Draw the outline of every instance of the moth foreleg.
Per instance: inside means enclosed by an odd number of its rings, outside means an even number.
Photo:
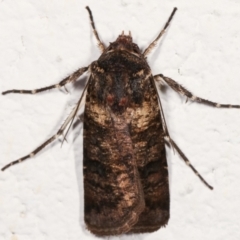
[[[154,78],[157,82],[158,81],[160,77],[163,80],[175,91],[180,94],[187,97],[189,99],[193,101],[194,101],[211,106],[219,108],[240,108],[240,105],[222,104],[215,102],[203,99],[194,95],[189,91],[185,88],[176,82],[172,79],[163,75],[164,74],[159,74],[154,76]]]
[[[88,67],[84,67],[79,69],[67,77],[65,78],[57,84],[56,84],[41,88],[32,90],[17,90],[15,89],[9,90],[2,92],[3,95],[11,93],[29,94],[34,94],[48,90],[56,88],[60,88],[71,82],[73,82],[77,80],[82,74],[88,70]]]
[[[206,182],[206,181],[194,167],[190,162],[189,160],[182,151],[173,140],[174,139],[172,139],[168,136],[167,136],[163,139],[172,146],[173,146],[173,147],[178,153],[185,162],[193,171],[200,179],[209,189],[213,190],[213,187]]]

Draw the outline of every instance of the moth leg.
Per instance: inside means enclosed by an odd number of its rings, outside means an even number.
[[[71,82],[73,82],[77,80],[82,74],[88,70],[88,67],[84,67],[79,69],[67,77],[65,78],[57,84],[52,85],[42,88],[31,90],[17,90],[15,89],[9,90],[2,92],[2,96],[3,95],[11,93],[30,94],[34,94],[48,90],[56,88],[60,88]]]
[[[146,57],[150,52],[156,45],[158,41],[165,32],[169,25],[174,15],[177,10],[177,8],[175,7],[172,12],[169,18],[164,27],[159,34],[155,40],[144,50],[143,55]]]
[[[95,25],[92,13],[89,7],[87,5],[86,8],[89,14],[89,19],[90,17],[91,24],[93,31],[94,34],[97,40],[98,46],[103,54],[103,51],[104,53],[105,47],[103,43],[100,39],[97,31],[95,27]]]
[[[200,103],[215,107],[220,108],[240,108],[240,105],[222,104],[203,99],[194,95],[189,91],[185,88],[176,82],[172,79],[167,77],[162,74],[157,74],[159,75],[155,75],[154,78],[156,81],[159,78],[163,79],[172,89],[178,93],[183,95],[192,100]]]
[[[177,145],[169,136],[167,136],[164,138],[167,143],[171,143],[171,144],[178,153],[182,158],[185,162],[193,171],[200,179],[209,189],[213,190],[213,187],[207,183],[204,179],[194,167],[190,162],[189,160]]]
[[[160,97],[157,95],[158,96],[159,104],[160,111],[162,119],[163,127],[165,134],[165,139],[164,137],[165,142],[170,144],[170,145],[173,149],[173,150],[175,149],[185,162],[193,171],[207,187],[212,190],[213,188],[212,186],[208,184],[198,172],[193,166],[185,155],[173,140],[170,136],[168,130],[162,106]],[[158,75],[156,76],[154,76],[155,81]],[[155,87],[157,90],[156,86],[156,84]],[[153,83],[155,84],[155,82]]]
[[[86,94],[86,90],[88,86],[89,82],[88,81],[79,100],[77,104],[71,112],[60,128],[57,132],[56,134],[55,134],[42,144],[35,149],[29,154],[21,158],[11,162],[3,167],[1,170],[3,171],[10,167],[14,165],[22,162],[28,159],[33,157],[45,147],[55,140],[59,138],[62,134],[63,136],[64,140],[72,124],[77,113],[81,106],[82,100],[85,98]],[[68,126],[67,132],[63,135],[64,131]]]
[[[57,132],[56,134],[55,134],[42,144],[35,149],[29,154],[8,164],[1,169],[3,171],[12,166],[33,157],[45,147],[56,139],[60,137],[63,133],[63,132],[68,124],[72,118],[73,113],[77,110],[74,107],[74,109],[69,116],[65,121],[61,127]]]

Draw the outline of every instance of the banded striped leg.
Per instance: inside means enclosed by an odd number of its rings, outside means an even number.
[[[211,106],[219,108],[240,108],[240,105],[222,104],[207,100],[203,99],[199,97],[195,96],[190,92],[182,86],[176,82],[172,79],[167,77],[162,74],[157,74],[159,75],[155,75],[154,78],[157,82],[159,77],[160,78],[166,82],[172,89],[178,93],[183,95],[184,96],[185,96],[193,101],[194,101]]]
[[[150,52],[156,45],[158,41],[165,32],[169,25],[174,15],[177,10],[177,8],[175,7],[172,12],[169,18],[164,27],[159,34],[155,40],[144,50],[143,55],[146,57]]]
[[[199,173],[193,166],[185,155],[174,141],[168,136],[167,137],[166,135],[165,140],[167,143],[171,143],[171,144],[178,153],[182,158],[185,162],[193,171],[200,179],[209,189],[213,190],[213,187],[207,183],[204,179]]]
[[[97,40],[98,46],[100,48],[101,52],[104,52],[105,48],[104,44],[102,42],[99,37],[97,30],[96,30],[94,21],[92,13],[89,7],[87,6],[86,5],[87,12],[88,10],[90,20],[94,35],[95,36]]]
[[[165,137],[164,139],[166,143],[170,143],[169,144],[173,149],[173,150],[175,149],[185,162],[193,171],[207,187],[212,190],[213,188],[212,186],[207,183],[204,179],[193,166],[185,155],[181,150],[170,136],[168,131],[166,121],[165,119],[163,110],[161,102],[159,95],[156,96],[158,96],[160,111],[162,119],[164,131],[165,133]],[[154,76],[154,77],[156,81],[156,76]],[[155,84],[155,87],[157,90],[156,86]]]
[[[64,86],[69,83],[76,81],[82,74],[88,70],[88,67],[84,67],[79,69],[67,77],[65,78],[57,84],[52,85],[42,88],[31,90],[17,90],[15,89],[9,90],[2,92],[2,96],[3,95],[11,93],[30,94],[34,94],[48,90],[56,88],[60,88]]]
[[[3,167],[1,170],[3,171],[12,166],[33,157],[45,147],[55,140],[59,138],[62,134],[63,136],[64,130],[68,127],[67,133],[69,129],[70,128],[79,109],[81,108],[82,102],[84,99],[86,95],[86,91],[89,83],[87,81],[87,83],[79,100],[77,104],[71,112],[67,119],[64,122],[56,134],[51,137],[46,141],[35,149],[29,154],[21,158],[11,162]],[[66,135],[65,133],[64,137],[64,139]]]

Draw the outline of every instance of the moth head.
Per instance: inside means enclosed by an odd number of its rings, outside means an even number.
[[[119,35],[115,42],[110,43],[110,44],[106,50],[108,52],[116,51],[120,50],[121,51],[126,51],[135,54],[141,54],[141,52],[137,44],[133,43],[131,33],[129,30],[129,35],[125,35],[123,30],[122,35]]]

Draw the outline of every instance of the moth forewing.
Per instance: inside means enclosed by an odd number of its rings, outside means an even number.
[[[132,41],[131,36],[120,35],[107,52],[102,54],[99,59],[91,66],[92,74],[87,95],[84,116],[84,177],[85,205],[85,219],[88,229],[97,235],[114,235],[129,232],[151,232],[166,224],[169,217],[169,197],[167,165],[163,138],[164,134],[159,107],[157,94],[154,84],[154,80],[149,67],[143,55],[121,50],[117,51],[120,46],[123,50],[125,46],[131,47]]]

